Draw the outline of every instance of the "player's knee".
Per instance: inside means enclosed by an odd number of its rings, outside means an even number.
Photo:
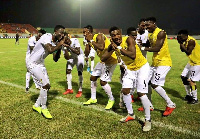
[[[94,57],[91,57],[91,61],[95,60],[94,59]]]
[[[130,88],[123,88],[121,92],[125,95],[129,94],[130,92]]]
[[[181,76],[182,81],[184,85],[189,85],[191,83],[189,82],[187,77]]]
[[[78,71],[78,76],[81,76],[82,74],[82,72],[80,71]]]
[[[101,86],[105,86],[107,83],[107,82],[100,80],[100,84]]]
[[[90,81],[96,81],[97,79],[97,77],[95,76],[91,76],[90,79]]]
[[[44,86],[41,88],[48,90],[50,89],[50,84],[49,83]]]
[[[151,86],[154,90],[157,86],[158,88],[158,85],[152,84],[151,85]]]
[[[71,74],[71,70],[69,69],[67,69],[66,72],[66,74]]]
[[[147,95],[144,93],[137,92],[138,96],[141,97],[144,95]]]

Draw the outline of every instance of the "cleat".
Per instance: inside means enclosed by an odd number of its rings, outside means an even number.
[[[166,106],[166,108],[163,114],[163,116],[167,116],[170,115],[175,108],[175,105],[174,107],[170,107]]]
[[[88,67],[87,70],[87,72],[90,72],[90,67]]]
[[[197,104],[198,102],[198,98],[197,100],[193,99],[190,103],[189,101],[189,104]]]
[[[145,132],[150,130],[151,128],[151,122],[147,120],[147,122],[146,120],[143,127],[143,131],[145,131]]]
[[[90,71],[91,76],[93,72],[94,71]]]
[[[42,109],[42,111],[41,111],[43,116],[48,119],[52,119],[52,117],[50,113],[47,108],[46,109]]]
[[[25,91],[27,94],[29,92],[29,88],[26,88]]]
[[[144,109],[145,108],[142,107],[138,108],[138,111],[144,111]],[[150,111],[153,111],[154,109],[151,105],[150,107]]]
[[[88,101],[83,103],[83,105],[87,105],[96,104],[97,103],[97,99],[93,100],[91,97]]]
[[[120,122],[124,123],[132,120],[135,120],[135,115],[131,116],[129,113],[127,116],[121,119],[120,118]]]
[[[76,93],[76,98],[78,98],[82,96],[82,91],[78,91],[77,95]]]
[[[41,114],[42,108],[40,107],[35,107],[35,105],[33,105],[32,109],[37,112]]]
[[[188,95],[186,95],[184,99],[184,100],[189,102],[193,100],[192,96]]]
[[[122,102],[120,102],[119,105],[120,109],[125,109],[126,108],[124,103]]]
[[[115,101],[113,100],[109,100],[105,108],[105,110],[110,110],[113,106]]]
[[[68,94],[72,94],[73,93],[73,89],[68,89],[62,94],[64,95]]]

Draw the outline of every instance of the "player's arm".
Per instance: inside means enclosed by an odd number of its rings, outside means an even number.
[[[61,48],[64,43],[65,39],[64,38],[59,42],[58,42],[56,46],[53,46],[49,43],[45,44],[44,46],[45,48],[50,54],[60,49],[61,49]]]
[[[30,54],[31,53],[34,47],[35,46],[29,46],[30,50]]]
[[[190,40],[188,43],[187,49],[182,42],[181,44],[180,42],[180,47],[181,51],[187,53],[185,54],[190,55],[192,52],[195,46],[195,41],[194,40]]]
[[[105,47],[105,40],[104,42],[105,38],[102,34],[98,34],[97,38],[96,39],[96,43],[95,41],[91,41],[90,39],[89,45],[93,44],[91,45],[93,45],[95,49],[97,49],[101,51],[103,51]]]
[[[120,50],[120,52],[121,54],[126,56],[134,60],[136,57],[136,47],[135,49],[136,42],[130,37],[128,37],[126,41],[128,46],[127,50],[123,49],[122,49],[118,47]]]
[[[166,37],[166,33],[164,31],[160,31],[157,36],[156,45],[153,47],[148,47],[150,48],[147,47],[141,48],[141,50],[144,49],[143,50],[151,52],[159,52],[163,45]]]
[[[88,43],[86,43],[84,53],[86,58],[87,56],[88,58],[90,51],[91,47],[90,46]]]
[[[57,51],[53,53],[53,59],[56,63],[59,59],[61,54],[61,49],[57,50]]]
[[[101,61],[104,62],[110,57],[115,50],[113,49],[112,45],[113,44],[109,45],[107,50],[102,56]]]

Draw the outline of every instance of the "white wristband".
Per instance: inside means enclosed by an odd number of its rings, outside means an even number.
[[[90,40],[90,44],[91,43],[95,40]]]
[[[117,46],[117,47],[119,50],[123,48],[121,46]]]
[[[141,47],[141,50],[145,50],[145,47]]]

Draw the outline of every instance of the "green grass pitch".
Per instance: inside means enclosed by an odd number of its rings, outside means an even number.
[[[161,117],[166,105],[164,100],[154,91],[153,92],[152,99],[155,110],[151,113],[152,123],[152,130],[147,133],[142,132],[142,126],[138,120],[127,122],[129,123],[120,123],[119,119],[127,114],[127,112],[118,108],[119,96],[121,85],[119,82],[119,66],[115,69],[113,77],[110,83],[116,101],[113,110],[115,112],[108,112],[104,110],[105,105],[107,104],[108,98],[101,86],[98,79],[97,95],[98,103],[96,106],[82,106],[82,103],[90,98],[90,75],[86,70],[86,65],[83,74],[84,79],[83,84],[83,96],[80,98],[75,98],[75,95],[78,90],[78,74],[75,67],[72,72],[72,83],[75,94],[62,95],[66,88],[66,77],[65,73],[66,61],[62,54],[60,59],[56,64],[53,60],[51,54],[46,58],[45,63],[51,84],[51,88],[48,94],[48,107],[53,117],[53,120],[48,120],[39,114],[32,111],[32,107],[39,94],[34,91],[30,91],[30,93],[25,93],[25,76],[26,72],[25,57],[28,39],[20,39],[20,45],[15,45],[15,39],[0,39],[0,114],[0,138],[82,138],[86,139],[103,138],[117,138],[121,139],[138,138],[200,138],[200,104],[192,105],[186,103],[183,99],[186,94],[180,78],[181,73],[188,61],[188,59],[185,54],[180,51],[179,46],[176,40],[168,40],[173,65],[166,78],[165,86],[164,88],[171,99],[175,102],[177,107],[171,115],[167,117]],[[144,113],[136,111],[141,105],[141,101],[136,101],[133,105],[134,112],[137,117],[144,117]],[[148,60],[151,65],[152,53],[148,53]],[[31,88],[36,89],[33,82],[31,79]],[[100,60],[97,56],[95,59],[95,64]],[[196,87],[200,88],[200,83],[198,82]],[[82,39],[80,38],[80,42],[82,46]],[[200,99],[200,95],[198,95],[199,101]]]

